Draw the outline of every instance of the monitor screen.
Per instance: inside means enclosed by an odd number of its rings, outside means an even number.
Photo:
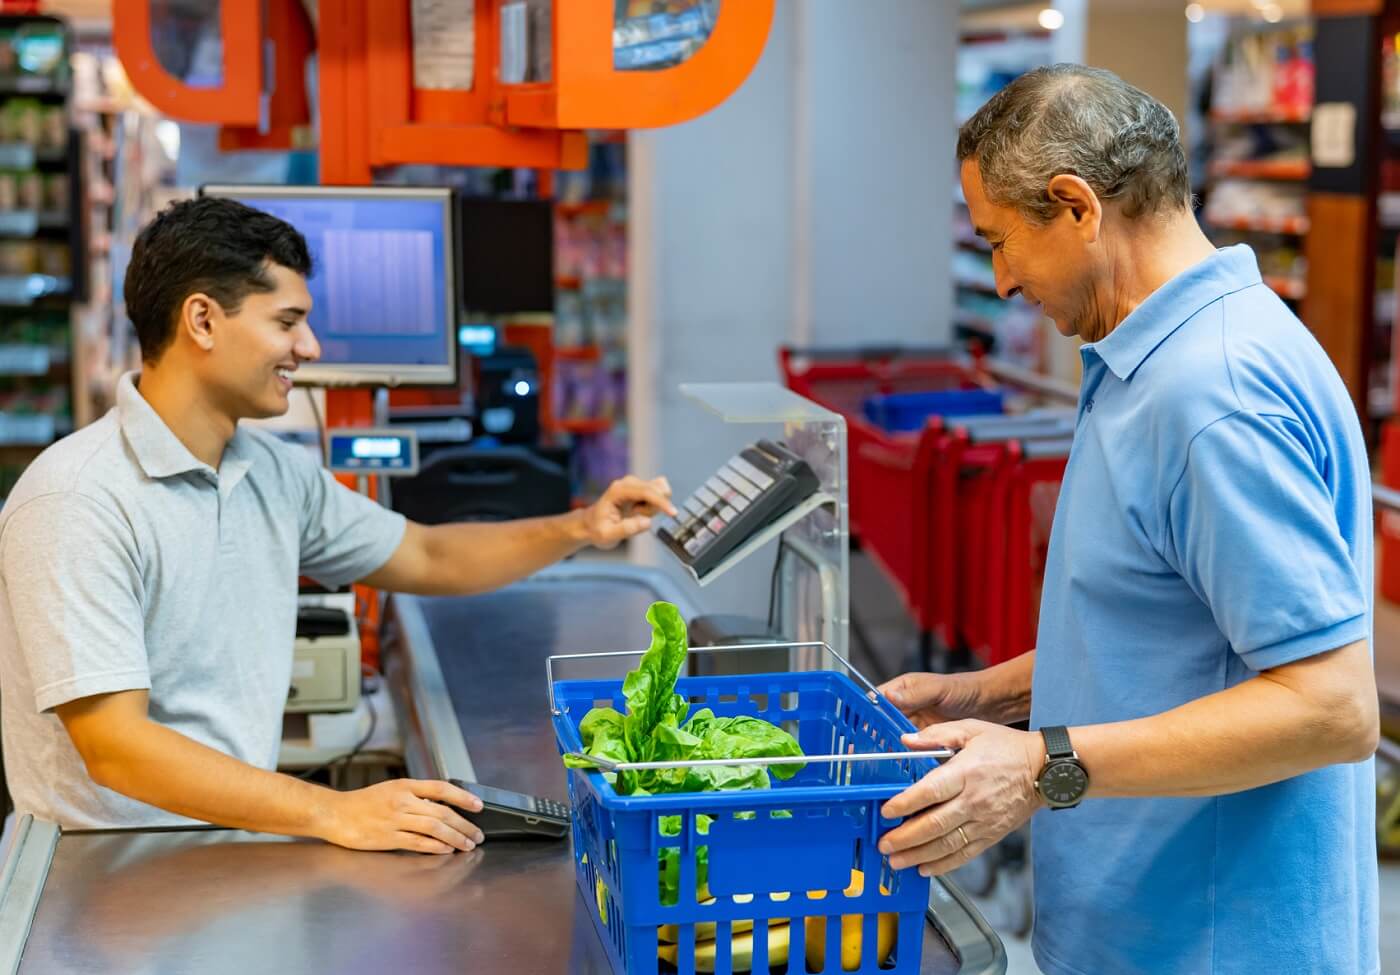
[[[553,311],[555,298],[553,204],[548,200],[502,200],[464,197],[460,202],[461,252],[459,264],[461,307],[468,313],[503,314]]]
[[[456,383],[456,249],[453,235],[451,190],[438,188],[352,187],[204,186],[204,194],[232,198],[285,220],[305,236],[313,261],[313,272],[307,283],[313,303],[309,321],[321,345],[321,359],[298,369],[298,382],[326,385],[450,385]]]

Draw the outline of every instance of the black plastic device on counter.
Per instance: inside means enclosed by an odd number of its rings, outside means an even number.
[[[569,833],[571,814],[569,806],[549,799],[450,778],[451,783],[477,796],[483,803],[483,810],[478,813],[456,810],[482,830],[487,839],[502,838],[562,839]]]
[[[704,577],[744,542],[817,492],[820,483],[809,465],[781,443],[761,439],[740,451],[680,506],[678,519],[663,524],[656,532],[661,541],[699,577]]]

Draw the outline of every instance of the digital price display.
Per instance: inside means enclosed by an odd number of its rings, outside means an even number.
[[[393,476],[408,476],[418,473],[418,442],[416,432],[410,430],[349,428],[329,430],[327,434],[327,467],[334,473],[359,474],[381,474]]]

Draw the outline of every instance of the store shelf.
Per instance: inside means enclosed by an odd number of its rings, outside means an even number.
[[[982,238],[973,236],[973,237],[958,237],[955,242],[958,247],[962,249],[983,254],[991,254],[991,246],[987,241]]]
[[[71,290],[71,279],[40,274],[12,275],[0,275],[0,306],[27,306],[44,297],[69,294]]]
[[[39,212],[32,210],[15,210],[0,212],[0,237],[11,238],[31,238],[36,234],[40,225]]]
[[[1301,301],[1306,296],[1306,284],[1303,279],[1294,277],[1265,275],[1262,281],[1283,298],[1294,301]]]
[[[1273,233],[1296,236],[1305,235],[1308,231],[1308,219],[1303,216],[1272,218],[1219,215],[1206,212],[1204,218],[1206,223],[1216,228],[1250,232]]]
[[[556,421],[557,428],[564,432],[579,435],[589,435],[598,434],[610,431],[614,425],[613,421],[605,418],[592,418],[588,419],[565,419]]]
[[[66,365],[68,361],[68,351],[66,347],[53,348],[45,345],[17,343],[13,344],[0,344],[0,376],[38,376],[47,374],[56,367]]]
[[[558,346],[554,348],[553,353],[556,359],[564,360],[592,362],[598,361],[602,355],[602,347],[595,345],[585,345],[583,346]]]
[[[66,165],[67,159],[66,151],[62,149],[37,149],[33,144],[25,142],[0,142],[0,169],[22,171],[33,170],[38,163]]]
[[[954,326],[967,332],[971,332],[988,339],[995,339],[995,329],[993,324],[988,320],[956,308],[952,318]]]
[[[997,297],[1001,297],[1000,296],[994,284],[963,277],[959,277],[955,279],[956,287],[962,289]]]
[[[585,216],[608,216],[614,206],[614,202],[610,200],[587,200],[579,202],[556,202],[555,207],[556,212],[562,216],[568,217]]]
[[[73,429],[71,419],[62,416],[58,417],[48,414],[20,414],[0,412],[0,447],[19,446],[36,446],[48,443],[57,437],[65,435]]]
[[[959,44],[981,48],[1029,41],[1038,42],[1050,42],[1054,36],[1053,32],[1046,30],[974,30],[963,31],[959,37]]]
[[[0,96],[17,95],[43,95],[65,97],[69,94],[69,90],[66,84],[58,83],[47,77],[12,76],[0,79]]]
[[[1258,160],[1219,160],[1212,163],[1210,169],[1212,176],[1219,178],[1235,178],[1280,181],[1302,181],[1309,178],[1311,170],[1310,162],[1305,159],[1284,161]]]
[[[1310,121],[1310,110],[1254,109],[1235,110],[1223,109],[1212,109],[1209,116],[1212,121],[1239,124],[1300,124]]]
[[[35,237],[41,229],[67,229],[71,220],[66,212],[44,212],[31,210],[0,211],[0,238],[13,238],[26,239]]]

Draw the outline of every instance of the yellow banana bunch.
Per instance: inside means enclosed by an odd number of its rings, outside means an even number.
[[[842,915],[840,943],[842,970],[853,971],[860,967],[863,944],[863,916],[859,914]],[[826,916],[816,916],[805,918],[806,957],[809,970],[824,971],[826,943]],[[881,913],[877,923],[877,944],[878,964],[883,964],[893,950],[897,931],[897,914]],[[863,891],[863,872],[853,869],[850,886],[844,891],[846,896],[859,896]],[[814,899],[825,899],[825,890],[808,895]],[[881,893],[889,892],[882,886]]]
[[[842,969],[850,971],[859,968],[863,944],[863,916],[858,914],[842,915],[841,949]],[[750,972],[753,962],[753,919],[731,921],[731,965],[734,972]],[[696,922],[695,969],[706,974],[715,971],[717,926],[715,922]],[[805,918],[806,958],[810,969],[821,971],[825,961],[826,917]],[[785,965],[788,960],[790,944],[790,919],[771,919],[768,928],[768,963],[773,966]],[[879,963],[885,962],[893,950],[897,928],[897,915],[883,912],[878,918],[877,949]],[[679,926],[663,925],[658,928],[658,958],[677,966],[679,955]],[[848,896],[858,896],[863,890],[863,872],[853,869],[850,884],[844,893]],[[808,899],[820,900],[826,896],[826,891],[811,891]],[[735,895],[735,903],[750,903],[753,895]],[[771,894],[774,901],[786,901],[790,894]],[[715,903],[715,897],[700,900],[702,905]]]

